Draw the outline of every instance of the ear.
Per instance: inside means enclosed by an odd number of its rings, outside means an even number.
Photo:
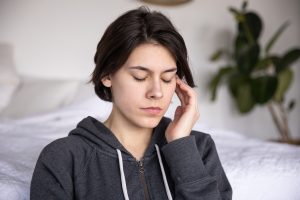
[[[104,77],[101,79],[101,81],[104,86],[109,88],[110,86],[111,88],[111,80],[110,75],[108,75]]]

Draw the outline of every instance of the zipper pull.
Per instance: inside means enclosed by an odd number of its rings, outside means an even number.
[[[142,163],[141,159],[139,162],[138,160],[138,164],[140,173],[144,173],[143,161]]]

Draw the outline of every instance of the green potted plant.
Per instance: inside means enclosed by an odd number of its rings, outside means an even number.
[[[227,63],[219,69],[217,73],[211,78],[210,83],[211,99],[215,100],[217,96],[217,90],[220,85],[224,83],[227,85],[240,113],[249,113],[256,105],[267,105],[280,136],[282,142],[295,143],[290,133],[288,122],[288,115],[292,110],[295,105],[295,101],[291,99],[288,103],[285,95],[293,81],[293,71],[291,67],[294,62],[300,57],[300,48],[291,48],[281,55],[271,52],[273,46],[282,33],[288,26],[288,22],[283,23],[266,44],[262,45],[259,40],[263,26],[263,22],[260,16],[255,12],[247,10],[247,3],[245,0],[240,9],[230,8],[229,10],[234,16],[236,23],[236,33],[232,47],[224,48],[218,50],[210,57],[211,61],[217,61],[225,58]]]

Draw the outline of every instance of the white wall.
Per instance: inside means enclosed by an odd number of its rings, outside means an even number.
[[[126,10],[138,7],[141,3],[134,0],[112,0],[108,1],[92,0],[88,1],[72,0],[0,0],[0,43],[7,43],[12,45],[14,50],[14,62],[20,74],[49,78],[87,79],[93,68],[93,58],[97,44],[102,34],[109,23]],[[229,6],[239,7],[242,1],[232,0],[223,1],[219,0],[195,0],[188,4],[177,7],[168,7],[150,6],[151,8],[160,10],[169,16],[185,39],[189,52],[190,62],[198,88],[200,109],[202,122],[211,126],[223,128],[232,129],[250,136],[264,138],[271,138],[277,136],[276,130],[267,109],[258,107],[248,115],[242,116],[238,114],[225,87],[221,88],[217,101],[212,103],[206,86],[211,74],[217,71],[219,65],[208,61],[209,57],[214,50],[229,43],[235,25],[232,16],[228,11]],[[248,6],[257,11],[262,17],[265,23],[262,41],[266,41],[284,21],[290,20],[291,24],[275,46],[274,51],[279,53],[292,46],[300,46],[300,0],[251,0]],[[295,98],[298,104],[290,116],[290,125],[293,136],[300,138],[300,89],[300,61],[294,65],[295,77],[292,88],[288,92],[287,99]]]

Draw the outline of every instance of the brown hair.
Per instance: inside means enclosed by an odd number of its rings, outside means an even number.
[[[176,61],[177,69],[177,74],[181,79],[185,79],[188,84],[192,87],[195,87],[192,75],[187,60],[187,50],[183,38],[177,31],[168,18],[159,12],[155,11],[151,11],[146,7],[140,7],[140,8],[128,11],[119,17],[109,25],[97,46],[97,50],[94,59],[96,65],[91,78],[90,82],[93,82],[95,91],[98,97],[106,101],[112,101],[112,95],[110,89],[104,86],[101,81],[102,78],[117,71],[125,63],[133,49],[143,43],[157,43],[167,48],[173,56]]]

